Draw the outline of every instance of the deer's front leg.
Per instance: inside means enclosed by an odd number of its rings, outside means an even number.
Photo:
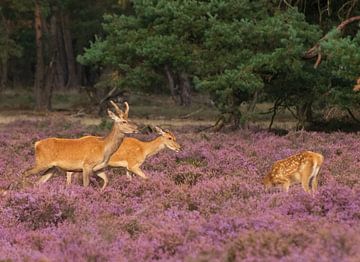
[[[137,175],[138,175],[144,179],[148,179],[148,178],[145,174],[140,168],[141,167],[131,167],[133,168],[129,168],[129,170]]]
[[[283,183],[283,187],[286,192],[290,191],[289,190],[289,188],[291,184],[290,180],[285,180]]]
[[[90,176],[92,175],[93,171],[93,167],[88,165],[86,166],[84,166],[83,171],[83,183],[84,187],[88,187],[90,183]]]
[[[72,181],[72,176],[73,172],[66,172],[67,181],[67,185],[70,185]]]
[[[132,173],[131,175],[128,169],[126,169],[126,175],[127,177],[131,182],[132,178]]]

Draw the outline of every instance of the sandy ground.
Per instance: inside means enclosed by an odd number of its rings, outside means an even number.
[[[39,113],[34,111],[26,110],[7,111],[3,110],[4,111],[0,111],[0,125],[10,123],[14,121],[20,120],[24,120],[37,121],[46,120],[50,118],[57,119],[74,122],[79,122],[87,126],[92,125],[100,125],[102,118],[92,115],[84,114],[77,114],[73,112],[64,111],[60,112],[57,111],[53,112],[43,113]],[[159,117],[155,119],[147,118],[141,118],[131,117],[131,121],[132,120],[139,124],[148,125],[155,125],[166,128],[176,127],[187,126],[209,127],[215,124],[216,121],[212,120],[205,120],[183,119],[178,118],[170,119],[163,117],[164,118]],[[288,130],[294,130],[296,125],[296,120],[288,120],[286,121],[274,121],[273,128]],[[249,124],[262,128],[267,129],[271,120],[257,120],[256,122]]]
[[[80,116],[72,114],[61,112],[52,112],[44,114],[35,113],[32,111],[4,111],[0,113],[0,124],[5,124],[13,122],[13,121],[22,120],[39,121],[51,118],[58,119],[63,119],[67,121],[79,122],[85,125],[97,125],[101,123],[101,118],[88,115],[82,115]],[[189,125],[196,126],[209,126],[214,124],[214,121],[206,120],[179,119],[156,119],[134,118],[130,119],[134,121],[146,125],[173,126],[185,126]]]

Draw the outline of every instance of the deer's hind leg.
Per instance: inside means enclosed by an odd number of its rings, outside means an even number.
[[[313,176],[315,167],[313,162],[312,161],[308,161],[304,163],[301,165],[300,170],[298,173],[299,175],[299,179],[305,192],[310,193],[311,181],[311,177]]]
[[[103,179],[104,183],[101,189],[102,190],[104,190],[108,184],[108,180],[107,176],[105,172],[99,172],[101,173],[97,173],[97,176]]]
[[[301,183],[303,188],[305,192],[310,192],[310,176],[305,176],[304,174],[301,178]]]
[[[64,174],[64,171],[62,169],[55,167],[53,167],[51,168],[44,173],[38,181],[37,184],[40,185],[38,184],[43,184],[47,182],[53,175],[57,173]]]
[[[52,165],[48,165],[44,166],[40,165],[36,165],[35,167],[27,169],[23,174],[24,177],[28,177],[28,176],[36,174],[42,172],[46,171],[53,167]]]

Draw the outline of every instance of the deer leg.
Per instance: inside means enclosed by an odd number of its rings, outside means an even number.
[[[289,190],[289,186],[290,188],[291,182],[288,180],[287,180],[283,182],[283,187],[286,192],[290,191]]]
[[[309,192],[310,191],[310,187],[309,189],[311,178],[312,180],[311,176],[309,177],[308,177],[304,175],[303,175],[301,179],[301,183],[303,188],[305,192]]]
[[[37,165],[33,168],[27,169],[23,174],[24,178],[25,177],[45,171],[51,168],[53,166],[39,166]]]
[[[314,194],[317,190],[318,186],[318,180],[317,176],[316,176],[313,181],[312,186],[312,191]]]
[[[126,174],[127,178],[131,181],[132,180],[132,176],[128,170],[127,168],[126,170]]]
[[[96,172],[108,166],[108,162],[103,162],[97,165],[93,168],[93,171]]]
[[[97,176],[103,179],[104,183],[101,189],[102,190],[104,190],[106,187],[108,183],[108,179],[106,173],[104,172],[99,172],[101,173],[97,173]]]
[[[93,168],[90,166],[85,166],[83,169],[83,183],[84,187],[88,187],[90,183],[90,176],[91,176],[93,172],[92,173]]]
[[[130,171],[137,175],[138,175],[144,179],[148,179],[148,178],[145,174],[140,168],[141,167],[132,167],[128,169],[130,170]]]
[[[42,176],[41,177],[38,181],[37,183],[38,185],[46,183],[54,174],[53,172],[50,172]]]
[[[68,185],[70,185],[72,181],[72,176],[73,172],[66,172],[67,184]]]
[[[320,167],[316,167],[314,173],[311,185],[311,189],[313,194],[317,191],[318,183],[318,174],[320,170]]]

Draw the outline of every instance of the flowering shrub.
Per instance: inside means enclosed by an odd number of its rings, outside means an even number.
[[[22,121],[0,126],[0,188],[12,188],[7,194],[0,197],[0,260],[17,261],[184,261],[359,261],[360,257],[360,186],[359,178],[360,144],[360,134],[291,132],[281,137],[259,130],[245,130],[229,133],[196,133],[192,128],[184,127],[173,130],[183,148],[179,153],[165,150],[147,160],[142,168],[151,177],[146,181],[136,176],[130,181],[120,169],[107,170],[111,182],[104,192],[100,192],[100,182],[93,176],[90,188],[84,188],[75,178],[73,185],[66,187],[65,175],[60,173],[41,186],[32,185],[39,179],[39,174],[22,181],[21,174],[34,163],[33,145],[35,141],[47,137],[78,137],[95,132],[93,128],[52,119],[38,122]],[[312,150],[322,153],[326,159],[320,172],[319,190],[314,197],[304,192],[300,185],[293,185],[288,194],[275,187],[266,192],[261,184],[261,179],[268,171],[273,162],[303,150]],[[137,135],[140,139],[147,140],[154,136]]]

